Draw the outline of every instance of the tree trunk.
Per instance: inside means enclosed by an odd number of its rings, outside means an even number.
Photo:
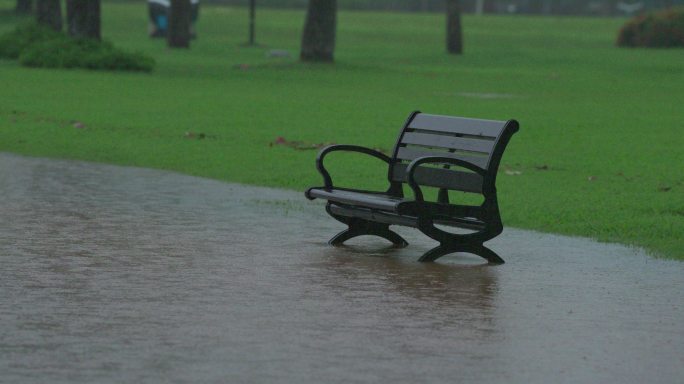
[[[32,0],[17,0],[16,7],[15,9],[17,14],[30,14],[32,11]]]
[[[36,7],[36,18],[38,23],[49,27],[57,31],[61,31],[62,27],[62,14],[59,0],[37,0]]]
[[[67,0],[67,12],[68,32],[70,36],[78,38],[89,38],[101,40],[100,13],[100,0]]]
[[[482,15],[484,12],[485,7],[484,0],[477,0],[476,2],[475,9],[475,13],[478,15]]]
[[[167,37],[168,39],[168,46],[174,48],[190,48],[190,43],[191,35],[190,31],[191,27],[191,16],[192,8],[190,0],[171,0],[169,14],[169,21]]]
[[[303,33],[300,60],[306,61],[332,62],[334,54],[336,27],[336,13],[337,7],[336,0],[309,0],[309,4]]]
[[[463,50],[462,30],[461,19],[461,9],[460,0],[447,0],[447,51],[451,54],[462,54]]]

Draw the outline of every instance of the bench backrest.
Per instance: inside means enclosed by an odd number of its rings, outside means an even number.
[[[486,194],[495,192],[495,178],[503,152],[510,138],[520,128],[515,120],[503,121],[485,120],[426,114],[414,111],[409,117],[402,130],[392,155],[392,164],[389,171],[390,181],[403,183],[407,181],[406,169],[412,160],[425,156],[443,156],[468,161],[488,171],[484,177],[462,168],[453,169],[422,166],[416,170],[415,177],[418,184],[432,187]]]

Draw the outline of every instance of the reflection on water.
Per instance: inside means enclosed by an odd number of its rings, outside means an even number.
[[[251,383],[446,382],[674,382],[684,374],[683,311],[681,293],[684,283],[682,263],[653,260],[632,249],[510,229],[491,244],[509,263],[493,268],[467,256],[448,257],[431,264],[415,263],[416,256],[435,245],[410,229],[398,229],[412,245],[402,249],[388,248],[383,240],[363,238],[349,247],[329,248],[324,242],[341,227],[325,215],[321,206],[304,200],[299,193],[239,186],[158,171],[35,159],[0,154],[0,334],[0,383],[161,382]]]
[[[413,303],[415,312],[429,311],[433,314],[443,314],[443,321],[455,320],[463,317],[485,322],[481,326],[492,325],[492,306],[497,290],[495,269],[486,265],[463,266],[458,269],[434,263],[415,265],[414,261],[399,260],[389,257],[368,257],[350,258],[338,257],[327,259],[318,266],[326,269],[325,278],[336,277],[330,281],[321,281],[320,274],[313,279],[314,283],[336,291],[347,289],[338,283],[358,287],[366,285],[363,291],[373,291],[378,285],[382,285],[384,291],[396,292],[399,299]]]

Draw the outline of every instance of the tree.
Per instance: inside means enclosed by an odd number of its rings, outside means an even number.
[[[100,0],[67,0],[67,16],[68,32],[70,36],[78,38],[90,38],[100,40],[101,36]]]
[[[32,0],[17,0],[16,7],[15,9],[17,13],[22,14],[28,14],[32,12]]]
[[[191,32],[191,18],[192,8],[190,0],[171,0],[167,38],[168,46],[174,48],[189,48],[190,46]]]
[[[62,27],[62,15],[60,1],[58,0],[37,0],[36,5],[36,19],[39,24],[45,25],[57,31],[61,31]]]
[[[303,33],[300,60],[306,61],[332,62],[334,54],[336,27],[336,11],[337,9],[336,0],[309,0],[309,4]]]
[[[484,12],[484,7],[485,5],[484,0],[476,0],[475,9],[475,14],[480,15],[482,15]]]
[[[461,7],[460,0],[447,0],[446,6],[447,14],[447,51],[451,54],[462,54],[463,50],[462,30],[461,19]]]

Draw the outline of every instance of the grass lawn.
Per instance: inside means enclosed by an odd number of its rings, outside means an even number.
[[[0,151],[166,169],[223,180],[301,190],[322,183],[314,168],[315,151],[270,144],[278,138],[309,143],[350,143],[390,149],[406,116],[412,111],[496,119],[518,118],[522,126],[505,153],[497,187],[505,226],[588,237],[646,247],[656,255],[684,260],[684,50],[619,49],[612,44],[623,20],[598,18],[548,18],[517,16],[465,16],[465,55],[457,57],[444,53],[444,15],[340,12],[335,65],[308,65],[297,62],[304,11],[257,10],[257,47],[241,46],[247,37],[246,9],[202,6],[197,38],[190,50],[168,50],[163,41],[147,38],[146,4],[103,2],[103,36],[121,48],[148,53],[158,61],[152,74],[30,69],[0,59]],[[334,165],[342,173],[335,183],[384,189],[382,164],[339,155]],[[11,13],[15,1],[0,0],[0,34],[13,28],[17,20]],[[292,58],[267,58],[269,49],[288,49]]]

